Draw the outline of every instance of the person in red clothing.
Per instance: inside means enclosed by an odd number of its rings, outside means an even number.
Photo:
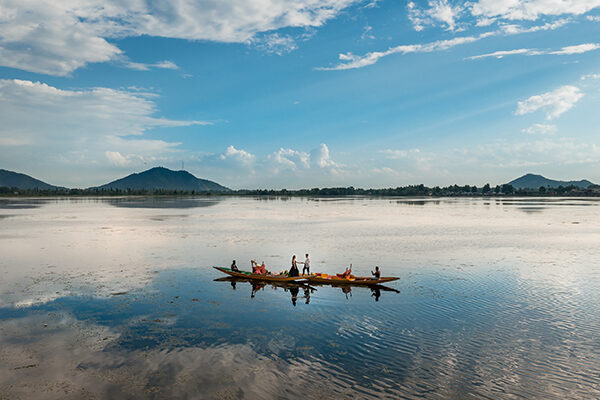
[[[258,274],[262,275],[267,274],[266,266],[264,262],[264,260],[261,265],[259,265],[253,260],[251,260],[251,262],[254,274]]]
[[[348,266],[343,274],[335,274],[339,277],[342,278],[346,278],[350,277],[352,270],[352,265],[351,263],[349,268]]]

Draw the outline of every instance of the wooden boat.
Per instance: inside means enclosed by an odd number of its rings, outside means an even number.
[[[333,285],[367,285],[371,286],[393,281],[400,279],[396,277],[381,277],[377,279],[369,277],[360,277],[351,275],[347,278],[342,278],[335,275],[330,275],[322,273],[314,273],[316,274],[306,275],[302,277],[312,283],[330,284]]]
[[[213,267],[216,269],[224,273],[234,277],[256,280],[272,282],[292,282],[304,279],[305,277],[301,276],[293,277],[278,275],[267,274],[265,275],[259,274],[255,274],[247,271],[243,271],[235,272],[230,269],[221,267]]]

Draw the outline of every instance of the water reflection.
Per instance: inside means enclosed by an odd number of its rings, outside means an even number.
[[[245,198],[222,198],[220,206],[179,211],[121,208],[98,198],[75,200],[54,199],[41,208],[1,211],[15,218],[0,218],[0,398],[218,398],[280,399],[317,398],[417,398],[561,399],[600,398],[600,352],[598,348],[600,289],[599,207],[582,206],[600,202],[570,199],[551,201],[454,199],[423,207],[398,206],[393,199],[348,199],[315,201],[295,198],[260,202]],[[213,282],[219,275],[209,265],[228,265],[232,258],[251,254],[271,265],[288,265],[290,249],[310,251],[316,271],[339,272],[339,260],[351,259],[355,265],[381,265],[386,274],[402,277],[390,287],[314,286],[315,291],[300,286],[282,287],[235,281]],[[547,207],[543,212],[524,214],[518,207]]]
[[[33,209],[38,208],[50,202],[46,199],[0,199],[0,209]]]
[[[210,198],[172,197],[126,197],[102,199],[106,203],[116,207],[132,208],[163,209],[184,209],[202,207],[209,207],[218,204],[221,200],[218,198]]]
[[[327,284],[313,283],[309,284],[301,282],[284,282],[286,283],[259,281],[254,280],[234,277],[223,277],[213,280],[216,282],[229,282],[233,290],[237,290],[237,284],[241,282],[250,284],[251,288],[251,293],[250,298],[254,298],[258,292],[268,287],[276,290],[281,289],[291,294],[292,304],[296,306],[300,290],[304,291],[301,299],[305,299],[305,304],[310,304],[311,293],[317,292],[317,287],[327,289],[327,288],[336,289],[340,289],[348,301],[352,296],[352,290],[371,290],[371,296],[375,301],[379,301],[382,292],[401,293],[397,289],[383,285],[362,286],[339,284]]]
[[[273,282],[259,281],[235,277],[223,277],[213,280],[216,282],[229,282],[233,290],[237,290],[238,283],[249,283],[251,288],[250,298],[254,299],[257,293],[266,288],[270,288],[274,290],[282,289],[284,292],[288,292],[290,293],[293,306],[296,306],[301,288],[303,292],[302,298],[305,299],[305,304],[309,304],[311,293],[315,292],[317,289],[303,282]]]

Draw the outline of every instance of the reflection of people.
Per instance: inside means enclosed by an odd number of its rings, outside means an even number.
[[[251,298],[253,298],[255,297],[255,293],[261,289],[264,288],[265,284],[266,283],[261,283],[253,282],[251,283],[252,285]]]
[[[351,287],[349,286],[342,286],[341,288],[342,292],[346,295],[346,299],[348,299],[348,295],[352,296],[351,289]]]
[[[236,281],[234,280],[231,281],[231,285],[234,291],[235,289],[236,291]]]
[[[297,298],[299,292],[299,288],[295,286],[293,286],[289,288],[291,294],[291,298],[293,306],[296,306]]]
[[[239,270],[236,264],[236,262],[234,259],[231,265],[231,270],[235,272],[239,272]]]
[[[292,264],[288,275],[291,277],[295,277],[299,276],[299,271],[297,265],[296,259],[296,255],[293,255],[291,264]]]
[[[304,255],[306,258],[304,262],[299,262],[305,266],[303,266],[302,275],[309,274],[310,274],[310,262],[309,255],[308,253]]]
[[[306,304],[309,304],[310,300],[310,288],[305,288],[304,291],[304,296],[306,299]]]
[[[375,288],[371,288],[372,293],[371,296],[374,297],[376,302],[379,301],[379,296],[380,298],[381,294],[380,288],[376,287]]]
[[[371,271],[372,275],[376,278],[374,279],[380,279],[381,275],[381,274],[380,270],[378,266],[377,267],[376,265],[374,273],[373,271]]]

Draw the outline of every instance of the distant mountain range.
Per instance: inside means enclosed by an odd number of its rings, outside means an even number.
[[[515,189],[538,189],[541,187],[552,188],[556,188],[560,186],[566,187],[572,185],[581,188],[587,188],[594,184],[588,180],[572,181],[563,181],[548,179],[543,176],[529,173],[510,182],[508,184],[512,185]]]
[[[134,173],[125,177],[100,186],[88,188],[88,190],[136,190],[152,192],[158,190],[174,191],[219,192],[228,192],[232,190],[211,180],[197,178],[185,170],[175,171],[162,167],[157,167],[138,173]],[[68,188],[55,186],[21,173],[0,169],[0,187],[17,188],[23,190],[40,190],[61,191],[68,190]],[[532,189],[536,190],[541,187],[550,188],[573,186],[580,188],[587,188],[595,185],[588,180],[570,181],[563,181],[548,179],[543,176],[530,173],[507,183],[517,189]]]
[[[161,167],[156,167],[140,173],[135,173],[120,179],[111,182],[101,186],[89,188],[89,189],[108,190],[114,189],[125,190],[142,190],[146,191],[165,190],[208,192],[228,192],[230,189],[215,182],[208,180],[198,178],[186,171],[175,171]],[[34,189],[43,190],[68,190],[68,188],[55,186],[46,183],[27,175],[11,171],[0,169],[0,187],[17,188],[23,190],[30,190]]]
[[[208,180],[197,178],[185,170],[175,171],[162,167],[156,167],[140,173],[134,173],[130,175],[98,187],[94,187],[89,189],[109,190],[112,189],[129,190],[127,189],[152,191],[157,190],[173,190],[190,191],[213,192],[225,192],[230,191],[230,189],[215,182]]]
[[[54,186],[32,177],[24,174],[2,169],[0,169],[0,187],[18,188],[24,190],[32,190],[36,189],[41,190],[67,190],[63,187]]]

